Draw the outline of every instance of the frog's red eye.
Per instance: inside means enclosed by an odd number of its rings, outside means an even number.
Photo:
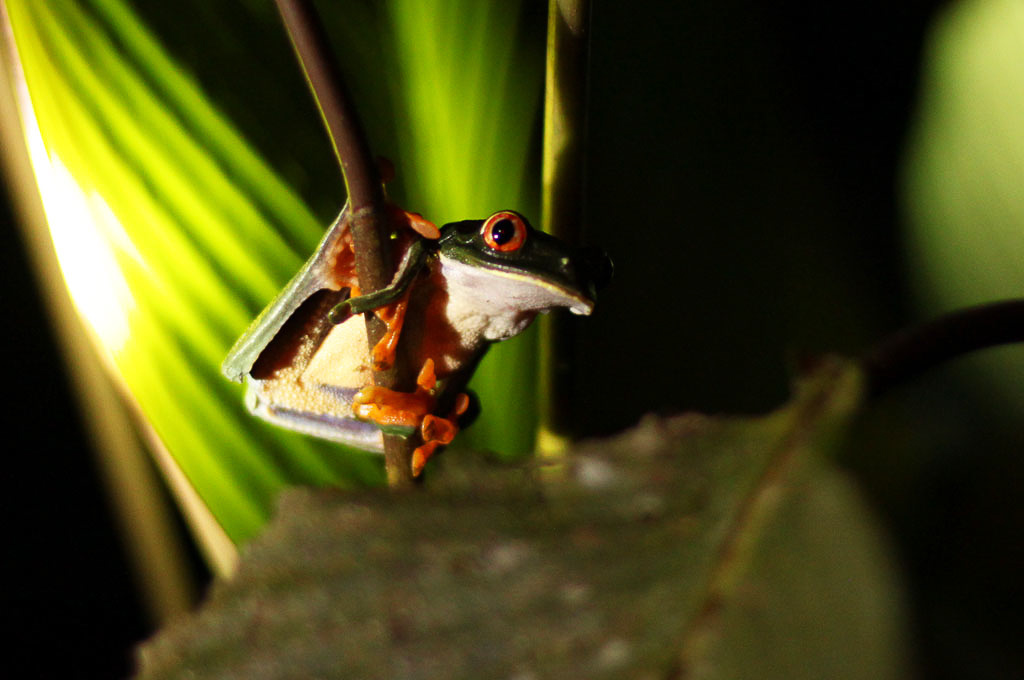
[[[481,229],[481,235],[487,246],[494,250],[501,252],[511,252],[519,249],[526,240],[527,228],[523,218],[511,211],[503,211],[494,214],[485,221]]]

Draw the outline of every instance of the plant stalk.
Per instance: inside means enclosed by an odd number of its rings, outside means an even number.
[[[867,379],[868,394],[875,398],[925,371],[949,360],[980,349],[1024,341],[1024,300],[1010,300],[958,310],[921,325],[904,330],[883,341],[863,357],[862,363]]]
[[[277,6],[329,134],[344,180],[348,198],[356,271],[361,291],[371,293],[388,286],[394,273],[387,236],[391,230],[381,179],[363,127],[329,45],[323,26],[309,0],[276,0]],[[416,441],[413,437],[407,439],[385,435],[384,440],[387,477],[391,488],[411,488],[414,483],[411,470],[411,460]],[[374,371],[374,383],[379,386],[407,390],[412,380],[400,357],[396,367],[388,371]],[[372,348],[384,333],[383,324],[369,312],[366,318],[368,346]]]
[[[584,203],[584,169],[590,0],[550,0],[548,19],[544,135],[543,148],[541,229],[571,243],[577,243],[581,240]],[[573,358],[577,327],[576,320],[564,312],[554,312],[541,319],[540,400],[540,425],[536,447],[541,456],[557,457],[567,448],[572,432]]]

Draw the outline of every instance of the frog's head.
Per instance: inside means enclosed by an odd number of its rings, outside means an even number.
[[[593,309],[597,290],[607,284],[612,272],[612,262],[602,250],[595,248],[577,248],[547,234],[533,229],[525,218],[513,211],[501,211],[484,220],[469,220],[444,225],[438,246],[449,287],[460,286],[481,302],[524,313],[534,313],[564,306],[576,314],[589,315]]]

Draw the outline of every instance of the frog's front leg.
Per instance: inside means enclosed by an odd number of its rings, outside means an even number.
[[[374,371],[386,371],[394,365],[398,344],[409,300],[410,290],[406,290],[402,298],[395,302],[375,310],[375,314],[385,325],[385,332],[372,349],[371,355]]]
[[[393,287],[404,291],[404,295],[398,300],[373,310],[375,314],[386,326],[385,334],[374,346],[371,355],[374,371],[386,371],[394,365],[398,342],[403,324],[411,289],[410,284],[422,266],[426,250],[419,240],[410,246],[410,251],[403,268],[397,273]],[[418,213],[410,212],[391,204],[392,222],[401,225],[428,240],[435,241],[440,238],[440,232],[436,225]]]
[[[370,311],[384,323],[385,327],[384,333],[371,350],[373,371],[386,371],[394,365],[398,343],[403,326],[411,289],[407,287],[403,290],[394,291],[389,288],[374,294],[347,299],[338,304],[328,312],[328,319],[335,325],[343,323],[355,313]]]
[[[423,240],[416,240],[409,246],[409,250],[392,283],[385,288],[370,294],[349,298],[339,303],[328,312],[328,319],[335,324],[341,324],[354,314],[372,311],[386,326],[385,334],[375,345],[371,354],[374,370],[381,371],[389,369],[393,364],[413,282],[426,263],[429,251]]]
[[[451,414],[447,418],[432,414],[438,402],[434,393],[437,385],[433,359],[427,358],[417,378],[417,390],[411,393],[375,386],[365,387],[354,397],[352,404],[353,413],[359,418],[373,422],[385,430],[395,430],[411,432],[419,428],[423,444],[415,449],[412,460],[412,471],[414,476],[418,476],[427,461],[440,446],[449,444],[458,432],[457,418],[468,409],[469,399],[466,394],[459,394]]]

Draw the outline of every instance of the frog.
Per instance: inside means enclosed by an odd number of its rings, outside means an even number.
[[[390,241],[395,273],[388,287],[362,295],[355,274],[349,211],[345,206],[307,262],[235,343],[221,366],[225,377],[246,384],[245,403],[251,414],[279,426],[367,451],[383,452],[385,433],[422,439],[412,455],[412,474],[417,477],[437,450],[453,441],[472,401],[464,387],[489,346],[522,333],[538,315],[560,308],[580,316],[593,313],[597,292],[611,279],[612,263],[602,249],[576,247],[532,227],[522,213],[501,209],[488,217],[444,224],[440,229],[418,214],[392,208]],[[403,355],[416,370],[416,384],[407,392],[374,385],[373,373],[393,366],[400,337]],[[370,349],[362,316],[371,312],[384,322],[385,333]]]

